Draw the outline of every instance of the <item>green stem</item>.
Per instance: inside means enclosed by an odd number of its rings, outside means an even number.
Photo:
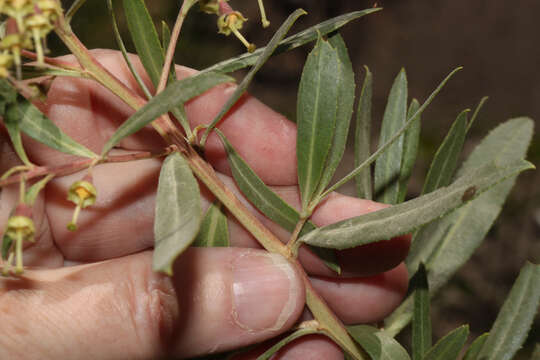
[[[156,94],[160,93],[164,89],[166,85],[170,67],[171,67],[175,49],[180,33],[184,20],[191,7],[198,1],[196,0],[184,0],[183,2],[171,34],[171,37],[169,43],[164,61],[164,65],[161,74],[159,82],[156,90]]]
[[[68,24],[70,23],[73,16],[86,1],[87,0],[75,0],[75,1],[71,6],[66,13],[65,18],[65,19]]]
[[[22,235],[20,231],[17,231],[16,246],[16,262],[15,273],[20,274],[22,274],[23,270],[23,252],[22,254],[23,240]]]

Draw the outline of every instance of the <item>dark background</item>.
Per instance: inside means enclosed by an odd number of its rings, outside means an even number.
[[[538,129],[540,114],[540,28],[537,24],[540,2],[536,0],[511,1],[507,0],[450,0],[444,1],[422,0],[387,0],[377,3],[385,9],[349,24],[341,31],[349,48],[359,86],[363,78],[363,65],[368,65],[374,75],[374,141],[392,80],[403,66],[407,70],[410,97],[416,97],[422,102],[443,78],[456,66],[465,66],[463,70],[455,76],[423,115],[421,148],[410,186],[410,196],[415,196],[420,192],[427,169],[435,151],[458,113],[465,108],[474,108],[483,95],[491,97],[470,132],[465,147],[465,153],[469,152],[489,130],[504,120],[519,116],[528,116],[534,119]],[[502,213],[480,249],[435,300],[433,312],[435,338],[440,337],[461,324],[469,323],[474,337],[489,329],[520,268],[527,259],[538,263],[540,259],[540,176],[538,171],[530,171],[520,176]],[[260,25],[256,1],[231,1],[230,4],[250,18],[243,31],[247,39],[262,47],[293,9],[301,7],[310,14],[299,19],[291,34],[326,19],[351,11],[372,7],[373,1],[354,0],[342,1],[325,0],[321,1],[296,0],[265,2],[271,25],[269,29],[263,30]],[[245,51],[235,38],[218,35],[214,17],[193,11],[188,18],[182,31],[191,38],[182,38],[177,51],[177,62],[199,69]],[[272,59],[257,75],[250,91],[264,102],[294,120],[297,84],[309,46]],[[89,0],[72,23],[74,30],[88,47],[115,47],[104,0]],[[151,0],[147,4],[155,20],[165,20],[172,28],[178,9],[178,1]],[[540,139],[535,134],[528,158],[538,166],[540,159]],[[117,13],[129,51],[133,51],[120,7]],[[531,343],[540,339],[540,323],[536,321],[529,338]],[[53,48],[60,45],[52,39]]]

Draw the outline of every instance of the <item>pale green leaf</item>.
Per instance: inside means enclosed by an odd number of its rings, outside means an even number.
[[[172,276],[173,270],[172,266],[175,260],[193,241],[198,233],[202,217],[199,186],[186,160],[179,153],[174,152],[165,159],[160,172],[156,201],[154,228],[155,246],[153,258],[153,269]]]
[[[414,274],[420,262],[425,262],[428,269],[430,289],[432,295],[468,260],[474,251],[480,244],[500,212],[503,204],[515,181],[514,176],[491,189],[460,209],[431,224],[420,230],[412,244],[406,263],[410,274]],[[529,118],[516,118],[503,123],[493,130],[475,149],[461,168],[458,174],[461,176],[491,161],[500,165],[521,159],[525,156],[532,137],[533,123]],[[412,312],[412,299],[408,297],[385,322],[385,327],[391,334],[396,334],[410,321]]]
[[[316,329],[307,328],[303,328],[295,331],[279,341],[269,349],[259,356],[258,356],[256,360],[266,360],[270,359],[273,355],[286,345],[300,337],[307,335],[319,333]]]
[[[366,325],[356,325],[352,326],[348,326],[347,329],[349,333],[357,343],[361,345],[364,350],[369,354],[372,360],[409,360],[410,358],[406,350],[395,340],[379,330],[379,329]]]
[[[211,131],[246,91],[255,75],[274,52],[279,43],[284,37],[294,23],[298,18],[306,13],[303,9],[298,9],[290,15],[275,33],[256,61],[254,65],[242,81],[236,88],[234,92],[223,106],[220,111],[208,126],[201,139],[200,144],[204,147],[207,138]]]
[[[354,162],[354,166],[357,167],[369,158],[371,151],[371,121],[372,89],[373,85],[372,74],[367,66],[365,66],[366,73],[361,92],[357,111],[355,137],[355,148],[354,152],[355,156]],[[356,175],[355,179],[358,197],[370,200],[372,199],[372,188],[371,171],[370,167],[366,167],[363,171]]]
[[[456,360],[465,344],[469,333],[469,329],[466,325],[458,328],[454,330],[441,339],[428,351],[423,359],[426,360]]]
[[[264,183],[235,150],[220,130],[216,129],[226,151],[228,160],[233,177],[238,187],[246,198],[262,213],[270,219],[291,233],[300,219],[300,214]],[[338,273],[341,271],[336,259],[335,254],[332,250],[313,247],[311,248],[325,263],[329,268]],[[315,225],[311,222],[307,221],[302,230],[301,234],[305,234],[314,229]]]
[[[468,115],[469,110],[465,110],[460,113],[437,151],[431,164],[423,187],[422,194],[426,194],[444,186],[447,186],[451,181],[458,163],[458,160],[462,150],[466,134]]]
[[[377,160],[375,164],[374,175],[374,190],[377,201],[389,204],[397,204],[399,195],[399,180],[402,163],[403,153],[404,134],[385,151]],[[403,68],[395,79],[390,92],[384,113],[379,140],[379,147],[393,137],[403,126],[407,120],[407,80],[405,71]]]
[[[478,356],[478,359],[487,360],[510,360],[521,347],[526,338],[533,321],[540,305],[540,266],[527,262],[523,267],[495,321],[490,331],[487,339]]]
[[[412,360],[421,360],[427,352],[432,347],[432,337],[430,311],[430,297],[426,270],[424,264],[421,263],[415,276],[411,281],[411,288],[413,289],[414,303],[412,330]]]
[[[475,109],[467,127],[467,132],[468,132],[474,123],[480,111],[484,105],[488,98],[487,96],[484,96],[480,101],[476,108]]]
[[[164,62],[163,51],[158,35],[151,17],[145,5],[144,0],[123,0],[123,4],[125,16],[130,33],[138,55],[149,77],[154,85],[158,84]]]
[[[340,35],[336,34],[328,39],[330,45],[336,49],[341,64],[337,88],[338,92],[337,99],[337,105],[334,136],[333,135],[332,143],[318,188],[317,193],[319,194],[323,192],[330,182],[343,156],[345,150],[353,108],[355,95],[355,76],[345,43]]]
[[[15,110],[20,118],[19,126],[20,130],[32,138],[56,150],[66,153],[82,157],[95,158],[99,156],[67,135],[59,128],[47,117],[26,99],[19,99]]]
[[[220,203],[216,201],[210,205],[202,221],[199,232],[192,245],[198,247],[227,247],[230,245],[229,238],[229,233],[226,214],[225,214]]]
[[[405,200],[407,193],[407,188],[417,157],[420,137],[421,125],[421,119],[419,114],[414,120],[413,123],[404,134],[403,145],[403,150],[401,168],[399,178],[399,187],[397,203],[401,203]],[[409,107],[407,116],[410,117],[417,112],[420,106],[419,102],[415,99],[413,99]]]
[[[466,352],[463,358],[463,360],[480,360],[478,357],[480,351],[488,338],[489,334],[490,333],[485,333],[475,339],[469,347]]]
[[[319,39],[315,47],[308,56],[303,69],[299,87],[297,105],[297,149],[298,177],[302,203],[302,210],[305,211],[317,190],[332,143],[336,120],[338,93],[338,85],[340,80],[341,64],[336,50],[325,40]]]
[[[509,164],[499,165],[492,163],[482,166],[476,170],[458,178],[452,185],[403,203],[361,216],[349,219],[317,229],[302,237],[300,241],[317,246],[330,248],[341,249],[349,248],[382,240],[388,240],[396,236],[406,234],[426,224],[443,216],[453,210],[463,205],[495,185],[510,177],[514,177],[520,172],[535,167],[530,163],[524,160],[518,160]]]
[[[323,198],[331,192],[337,189],[363,171],[367,168],[385,152],[386,152],[388,148],[394,144],[409,127],[413,125],[417,117],[419,117],[436,96],[442,89],[446,83],[454,74],[462,69],[462,67],[458,67],[449,74],[445,78],[429,96],[422,105],[406,122],[388,141],[381,145],[379,147],[375,153],[370,156],[343,178],[328,188],[320,197]]]
[[[46,185],[54,176],[54,174],[49,174],[34,184],[29,188],[26,190],[25,197],[25,203],[30,205],[31,206],[33,205],[40,191],[43,190]]]
[[[381,10],[381,8],[370,8],[363,10],[344,14],[320,23],[280,41],[273,54],[274,55],[288,51],[304,45],[315,40],[320,36],[324,36],[328,34],[336,31],[351,21],[376,12]],[[226,73],[235,71],[255,64],[260,56],[266,51],[266,47],[255,50],[253,53],[246,53],[234,58],[222,61],[203,70],[204,72],[209,71],[224,72]]]
[[[148,124],[161,115],[169,111],[176,106],[184,103],[190,99],[221,83],[233,81],[231,77],[222,74],[204,73],[200,73],[190,77],[176,81],[150,100],[147,104],[136,112],[123,123],[110,138],[103,148],[102,153],[104,155],[123,139],[141,129]]]
[[[412,275],[420,262],[424,262],[428,268],[431,290],[435,291],[443,285],[449,278],[472,254],[484,238],[500,211],[504,202],[514,183],[515,176],[498,185],[458,211],[420,230],[413,243],[406,263]],[[490,161],[501,166],[525,157],[532,135],[532,122],[525,118],[517,118],[506,122],[500,125],[489,134],[474,150],[458,172],[458,176],[465,176]]]

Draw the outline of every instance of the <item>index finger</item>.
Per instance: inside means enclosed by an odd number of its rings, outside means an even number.
[[[289,185],[297,183],[296,172],[296,125],[291,122],[256,99],[245,94],[218,125],[239,153],[266,183],[272,185]],[[68,78],[60,78],[54,81],[49,91],[47,105],[45,109],[49,117],[68,134],[98,153],[117,127],[135,111],[94,81]],[[216,87],[186,103],[186,112],[193,127],[210,123],[236,88],[231,83]],[[119,52],[108,50],[93,50],[92,53],[104,67],[113,74],[130,89],[137,91],[137,85]],[[144,130],[123,141],[119,147],[131,150],[147,150],[165,146],[158,135],[151,129]],[[218,171],[230,173],[224,149],[216,136],[212,135],[208,140],[205,155]],[[32,141],[28,151],[31,158],[42,165],[65,160],[65,156]],[[194,70],[178,66],[176,72],[180,79],[194,74]],[[149,81],[137,57],[133,56],[134,65],[145,80]],[[75,60],[70,55],[64,60]]]

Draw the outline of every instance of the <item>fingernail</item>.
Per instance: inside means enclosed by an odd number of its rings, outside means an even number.
[[[233,317],[239,326],[250,331],[271,330],[281,329],[296,307],[298,289],[295,270],[282,256],[276,254],[253,252],[249,252],[234,261],[233,265]]]

